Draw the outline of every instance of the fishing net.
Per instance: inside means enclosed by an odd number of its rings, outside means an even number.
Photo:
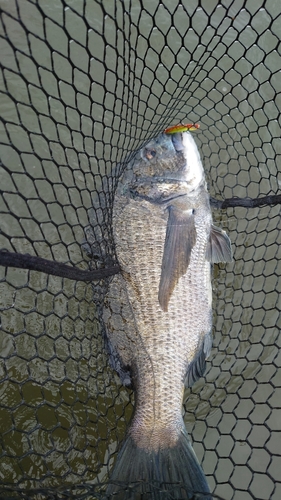
[[[175,123],[201,123],[195,135],[208,179],[210,195],[217,200],[236,197],[252,199],[280,194],[280,151],[281,61],[280,57],[281,7],[278,0],[161,0],[0,0],[0,108],[1,120],[0,249],[60,262],[82,270],[106,269],[116,263],[111,227],[111,214],[114,191],[126,159],[146,141]],[[1,315],[0,384],[0,494],[1,498],[103,498],[104,487],[133,412],[133,393],[122,387],[116,374],[109,367],[96,310],[102,283],[68,279],[41,272],[1,265],[0,270],[0,309]],[[261,207],[213,209],[215,222],[231,236],[234,262],[215,266],[213,286],[214,316],[213,347],[205,375],[184,396],[184,421],[215,498],[227,500],[281,499],[281,438],[280,267],[280,205],[267,204]],[[124,485],[124,498],[132,498],[133,485]]]

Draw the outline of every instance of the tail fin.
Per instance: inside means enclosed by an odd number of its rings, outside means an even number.
[[[156,451],[147,451],[137,446],[131,436],[128,434],[124,442],[112,472],[106,492],[106,498],[111,498],[115,500],[157,500],[176,499],[211,500],[210,491],[205,476],[191,445],[186,431],[182,431],[177,446]]]

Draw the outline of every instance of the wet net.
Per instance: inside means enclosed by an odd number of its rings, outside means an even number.
[[[195,138],[201,152],[211,196],[217,200],[280,195],[281,7],[278,0],[176,0],[99,0],[0,0],[0,146],[1,166],[0,189],[0,249],[59,262],[87,271],[116,265],[111,223],[113,193],[126,158],[145,142],[175,123],[201,123]],[[116,374],[109,367],[97,316],[100,285],[2,265],[0,272],[0,378],[0,498],[104,498],[104,487],[133,412],[133,393],[122,387]],[[252,208],[239,207],[213,210],[214,221],[226,230],[232,240],[234,262],[214,267],[213,296],[213,347],[205,375],[184,396],[185,424],[214,496],[226,500],[281,499],[281,360],[279,330],[280,326],[280,205],[269,204]],[[124,498],[132,498],[133,485],[124,485]]]

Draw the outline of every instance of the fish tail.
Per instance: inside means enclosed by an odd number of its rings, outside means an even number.
[[[186,431],[182,431],[176,446],[169,448],[160,449],[156,451],[149,451],[138,447],[131,436],[128,434],[121,449],[109,480],[108,486],[106,492],[106,498],[111,498],[117,500],[140,500],[160,500],[176,499],[211,500],[211,494],[205,476],[191,445]]]

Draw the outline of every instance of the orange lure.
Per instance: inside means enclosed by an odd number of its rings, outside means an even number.
[[[200,125],[198,124],[179,124],[168,128],[164,130],[164,133],[169,134],[174,134],[178,132],[193,131],[194,131],[200,128]]]

